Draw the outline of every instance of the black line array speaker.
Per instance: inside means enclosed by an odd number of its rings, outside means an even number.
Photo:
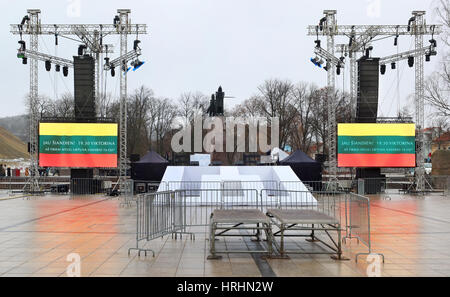
[[[372,58],[362,57],[358,62],[358,88],[356,114],[356,123],[376,123],[378,114],[379,80],[379,58]],[[382,181],[381,168],[358,168],[356,174],[356,179],[365,178],[365,194],[375,194],[380,192],[382,187]]]
[[[95,61],[93,57],[86,55],[84,56],[74,56],[74,87],[75,109],[75,118],[80,119],[96,119],[95,92]]]
[[[75,117],[78,122],[82,122],[91,121],[96,119],[95,90],[95,62],[94,58],[88,55],[82,56],[74,56],[74,101]],[[71,169],[72,191],[75,194],[88,194],[93,188],[93,169]]]
[[[362,57],[358,62],[358,92],[357,97],[356,120],[357,123],[376,123],[377,118],[379,85],[379,58],[370,58]]]

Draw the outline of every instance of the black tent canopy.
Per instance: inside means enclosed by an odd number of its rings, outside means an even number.
[[[298,150],[292,154],[288,157],[281,161],[280,160],[280,165],[290,166],[300,180],[305,182],[312,181],[322,181],[322,166],[320,162],[314,160],[307,155],[303,151]]]
[[[161,181],[164,174],[169,163],[169,162],[154,151],[150,151],[139,160],[139,161],[131,163],[131,177],[133,180],[152,181],[157,182]]]

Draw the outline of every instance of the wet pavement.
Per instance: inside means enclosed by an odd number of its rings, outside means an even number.
[[[207,260],[208,252],[207,227],[198,229],[195,241],[186,236],[176,240],[169,236],[148,242],[145,247],[155,250],[156,257],[140,255],[133,251],[128,257],[128,248],[135,246],[136,208],[121,208],[119,199],[107,199],[103,196],[82,197],[50,196],[0,201],[0,276],[66,276],[67,267],[72,263],[66,259],[76,253],[81,259],[81,276],[275,276],[366,276],[378,273],[382,276],[450,276],[450,196],[391,196],[392,200],[385,200],[380,197],[371,197],[371,219],[373,251],[384,253],[386,261],[377,269],[366,256],[359,257],[359,262],[355,264],[355,253],[368,251],[363,244],[358,244],[356,240],[348,240],[343,252],[351,261],[336,262],[327,255],[292,255],[290,259],[262,259],[258,256],[236,254],[226,255],[220,260]],[[302,239],[289,239],[288,244],[303,249],[316,249],[315,245]],[[229,247],[244,245],[252,249],[252,243],[239,238],[220,242]]]

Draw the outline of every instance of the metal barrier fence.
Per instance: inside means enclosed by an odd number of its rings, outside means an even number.
[[[152,194],[139,194],[136,201],[137,205],[136,243],[136,246],[128,250],[128,254],[130,254],[131,250],[137,250],[139,255],[142,250],[147,256],[147,252],[152,252],[153,256],[155,256],[154,250],[149,249],[144,249],[139,247],[139,242],[143,240],[148,241],[175,232],[174,223],[176,222],[174,214],[183,214],[180,212],[176,212],[174,196],[177,193],[173,192],[160,192]]]
[[[139,248],[139,242],[143,240],[150,240],[171,234],[190,234],[193,239],[193,233],[188,233],[187,227],[204,226],[209,226],[209,217],[214,210],[218,209],[241,208],[261,208],[259,197],[257,190],[247,190],[243,189],[235,190],[199,190],[186,190],[159,192],[138,195],[137,200],[136,246],[129,249],[128,254],[132,250],[137,250],[139,255],[142,250],[146,255],[149,250],[154,254],[153,250]]]
[[[375,254],[381,256],[384,264],[384,255],[379,253],[374,253],[372,250],[371,238],[370,215],[370,202],[369,198],[359,195],[353,193],[349,193],[346,203],[347,231],[347,236],[344,237],[344,243],[346,239],[352,239],[356,238],[360,242],[367,246],[369,252],[365,253],[360,253],[356,254],[356,262],[359,256],[364,255],[368,255]]]
[[[186,190],[174,191],[178,194],[175,197],[176,202],[175,206],[181,207],[184,214],[183,219],[182,226],[175,225],[186,232],[186,228],[189,227],[208,226],[211,213],[217,209],[261,209],[260,197],[257,190],[251,189],[213,189],[211,190]]]
[[[305,209],[314,210],[333,218],[339,223],[346,235],[346,239],[356,238],[368,247],[370,255],[372,251],[370,232],[370,203],[368,197],[342,192],[318,192],[265,189],[259,192],[254,189],[187,189],[175,191],[159,192],[144,194],[138,194],[137,199],[137,216],[136,247],[129,249],[147,252],[151,250],[139,249],[139,242],[143,240],[150,240],[167,235],[188,234],[194,236],[189,227],[204,227],[209,225],[211,212],[218,209],[256,209],[266,212],[270,209]],[[364,254],[360,253],[357,257]]]

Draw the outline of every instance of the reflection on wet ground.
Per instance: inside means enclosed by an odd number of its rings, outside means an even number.
[[[69,196],[47,196],[29,199],[19,199],[0,201],[0,276],[65,276],[68,265],[67,256],[75,252],[81,256],[81,276],[264,276],[268,275],[287,276],[367,276],[368,264],[364,256],[355,264],[355,253],[367,251],[364,246],[351,239],[345,246],[345,254],[351,261],[336,262],[326,255],[292,255],[289,260],[261,260],[250,255],[229,255],[218,261],[205,260],[208,254],[207,228],[202,228],[194,241],[187,238],[175,240],[169,236],[146,243],[145,247],[155,249],[156,257],[138,257],[135,252],[128,256],[128,248],[135,245],[135,208],[121,208],[118,199],[109,200],[102,196],[69,198]],[[418,196],[391,196],[392,200],[384,200],[380,197],[371,197],[371,218],[373,250],[384,254],[387,260],[380,268],[381,276],[450,276],[450,197],[440,196],[419,197]],[[287,243],[304,249],[316,247],[302,239],[292,239]],[[241,238],[221,242],[229,246],[251,246]]]

